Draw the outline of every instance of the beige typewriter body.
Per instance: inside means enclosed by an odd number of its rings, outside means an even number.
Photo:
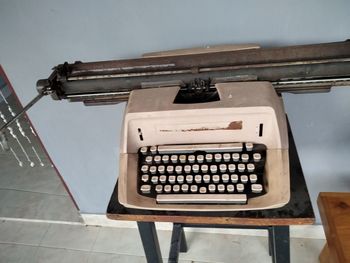
[[[132,90],[126,110],[120,151],[120,169],[118,191],[119,202],[125,206],[132,208],[156,210],[207,211],[223,211],[267,209],[280,207],[286,204],[290,198],[288,140],[286,119],[282,99],[277,95],[270,82],[233,82],[216,84],[215,86],[219,94],[220,100],[211,102],[191,104],[173,104],[180,87],[168,87],[151,89]],[[138,149],[144,146],[160,145],[226,143],[232,142],[249,142],[265,144],[267,148],[265,168],[265,188],[267,193],[261,196],[248,199],[247,204],[158,204],[155,198],[146,197],[138,194],[137,189]],[[259,137],[259,126],[263,124],[263,134]]]

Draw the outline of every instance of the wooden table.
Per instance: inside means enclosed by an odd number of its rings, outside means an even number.
[[[327,243],[321,253],[320,258],[321,263],[350,263],[350,193],[320,193],[318,199],[318,205],[324,229],[326,235]]]
[[[264,229],[268,230],[269,242],[269,251],[274,263],[286,263],[290,262],[289,232],[289,225],[305,225],[314,223],[315,218],[307,188],[292,134],[289,128],[289,146],[291,194],[290,202],[282,208],[266,210],[243,211],[221,212],[201,212],[167,211],[155,211],[125,208],[118,201],[118,186],[116,186],[110,200],[107,210],[107,217],[116,220],[124,220],[137,221],[140,234],[148,263],[162,262],[157,235],[154,222],[170,222],[174,223],[169,258],[169,262],[177,262],[179,252],[185,252],[187,248],[183,231],[183,227],[238,228],[243,228]]]

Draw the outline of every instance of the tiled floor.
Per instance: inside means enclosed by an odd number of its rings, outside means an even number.
[[[44,156],[41,158],[46,162],[44,167],[39,166],[31,167],[28,164],[22,167],[18,166],[16,159],[8,152],[0,151],[0,217],[48,220],[76,222],[82,222],[78,212],[55,171]]]
[[[73,262],[93,263],[112,262],[128,263],[145,262],[144,254],[137,229],[129,228],[117,228],[86,226],[78,224],[73,225],[6,221],[1,221],[0,226],[0,263],[19,262],[31,263],[38,262],[43,262],[47,263],[62,262],[68,263]],[[187,253],[180,254],[180,262],[184,263],[197,262],[225,262],[229,263],[242,262],[259,263],[272,262],[268,254],[267,237],[242,236],[227,234],[217,234],[186,231],[186,237],[189,249]],[[291,239],[291,258],[294,263],[309,263],[318,262],[318,256],[325,242],[324,240],[314,239]],[[171,235],[170,231],[158,231],[158,236],[161,247],[162,254],[165,260],[169,252],[170,239]]]

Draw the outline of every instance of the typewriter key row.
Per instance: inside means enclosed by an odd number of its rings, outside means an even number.
[[[230,182],[234,183],[241,182],[245,184],[249,182],[253,184],[257,182],[258,178],[256,174],[244,175],[230,174],[232,175],[226,174],[222,174],[220,179],[220,175],[210,175],[206,174],[202,176],[203,175],[189,175],[185,176],[181,175],[177,176],[167,176],[163,175],[159,176],[151,176],[151,177],[147,174],[143,174],[141,177],[141,181],[144,183],[148,183],[150,182],[154,184],[158,184],[159,183],[163,184],[167,183],[174,184],[176,183],[181,184],[188,183],[190,184],[194,182],[198,184],[202,183],[211,183],[209,182],[218,183],[221,181],[224,183],[230,183]]]
[[[148,155],[145,157],[145,161],[148,165],[153,163],[158,164],[164,163],[162,164],[175,163],[173,164],[180,163],[203,163],[204,161],[209,162],[213,162],[213,160],[216,162],[228,162],[232,161],[236,162],[241,161],[247,163],[251,158],[249,154],[243,153],[245,154],[233,153],[234,154],[226,153],[216,153],[215,155],[211,154],[187,155],[189,156],[183,155]],[[261,153],[255,153],[251,156],[253,157],[252,161],[257,162],[261,160]]]
[[[153,188],[157,194],[164,193],[189,193],[187,192],[194,193],[198,193],[202,194],[219,192],[217,193],[225,193],[225,191],[232,193],[236,192],[241,193],[245,191],[245,185],[241,183],[235,185],[233,184],[217,184],[219,185],[214,184],[210,184],[207,186],[202,186],[185,184],[179,185],[178,184],[172,185],[166,184],[168,185],[157,185]],[[263,188],[261,184],[251,184],[250,189],[251,193],[258,193],[262,192]],[[152,186],[150,185],[142,185],[140,189],[142,193],[150,193]]]
[[[256,166],[252,163],[246,164],[241,163],[236,166],[235,164],[231,164],[209,165],[200,165],[196,164],[192,165],[177,166],[169,165],[165,166],[163,165],[157,166],[141,165],[141,173],[146,173],[148,172],[152,174],[156,174],[157,173],[162,174],[166,173],[171,174],[175,173],[178,174],[187,173],[185,174],[194,173],[200,173],[198,172],[206,173],[209,171],[212,173],[216,173],[220,170],[220,173],[231,172],[231,173],[237,171],[242,173],[246,171],[250,172],[254,172]]]

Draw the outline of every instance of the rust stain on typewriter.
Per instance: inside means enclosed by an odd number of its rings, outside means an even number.
[[[168,129],[161,129],[160,132],[185,132],[202,131],[206,131],[225,130],[238,130],[242,129],[242,121],[232,121],[234,122],[230,122],[227,127],[202,127],[198,128],[182,129],[176,129],[172,130]]]

